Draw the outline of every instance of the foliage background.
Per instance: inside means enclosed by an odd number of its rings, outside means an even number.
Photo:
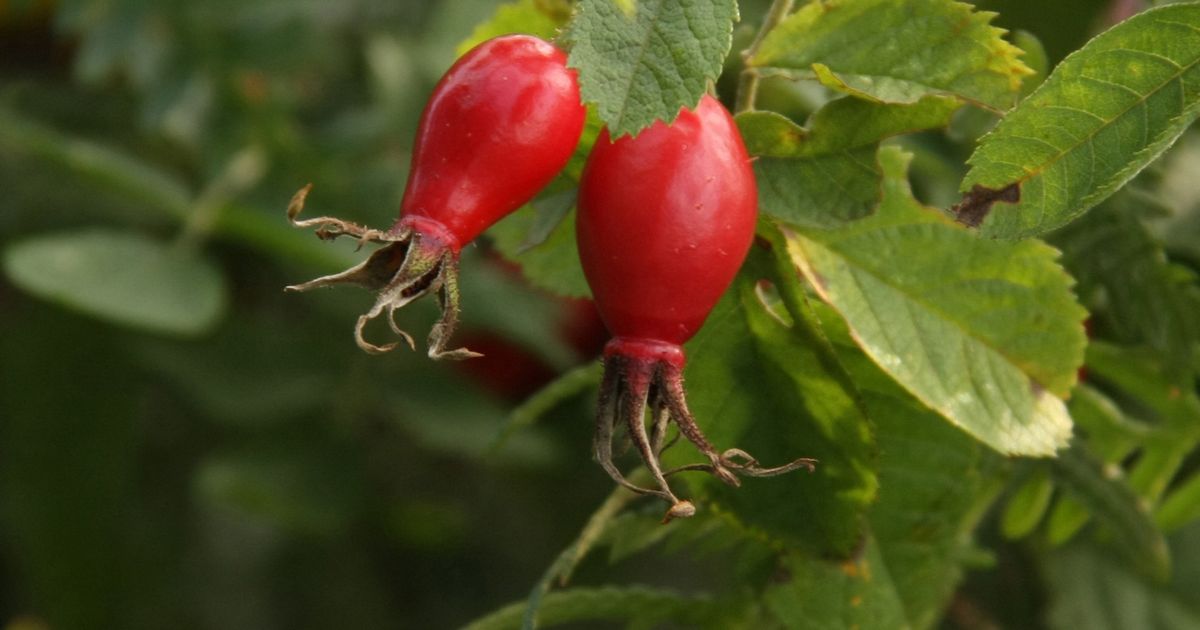
[[[430,364],[419,352],[367,357],[350,342],[349,325],[369,298],[347,290],[284,296],[281,287],[353,262],[353,247],[324,244],[285,225],[282,208],[296,187],[314,181],[310,206],[378,227],[395,215],[419,109],[461,42],[496,10],[491,0],[228,1],[0,0],[0,247],[7,255],[0,293],[0,623],[9,628],[435,628],[460,626],[527,595],[612,489],[589,455],[592,410],[588,376],[603,336],[588,305],[532,287],[494,250],[520,243],[530,217],[519,215],[465,255],[463,343],[490,356],[467,364]],[[1200,627],[1200,545],[1193,498],[1149,532],[1118,505],[1108,526],[1075,535],[1099,501],[1137,500],[1101,487],[1072,510],[1055,483],[1078,488],[1097,478],[1086,457],[1076,467],[1003,459],[942,424],[914,437],[911,425],[879,423],[879,438],[926,439],[937,448],[918,456],[946,460],[940,476],[912,484],[914,494],[881,494],[870,523],[878,540],[898,535],[922,488],[943,483],[962,491],[928,496],[968,515],[966,531],[933,530],[895,581],[907,601],[933,602],[916,627],[939,623],[943,589],[954,589],[960,566],[971,571],[945,609],[946,627]],[[1076,423],[1095,416],[1092,449],[1119,464],[1151,430],[1129,418],[1174,422],[1189,437],[1200,422],[1192,382],[1153,377],[1162,363],[1194,371],[1194,327],[1199,207],[1200,135],[1192,131],[1139,184],[1053,237],[1095,320],[1088,367],[1110,385],[1072,399]],[[812,592],[834,602],[855,585],[795,557],[773,565],[729,518],[679,523],[668,541],[652,523],[659,506],[635,504],[572,578],[579,585],[648,585],[645,590],[582,591],[579,606],[604,619],[603,602],[632,611],[657,611],[683,627],[715,620],[724,603],[750,628],[759,614],[795,622],[824,613],[796,605]],[[1000,12],[996,24],[1036,35],[1051,66],[1137,2],[1011,0],[978,4]],[[904,139],[917,198],[943,208],[955,202],[974,128],[970,121]],[[82,270],[69,295],[35,297],[23,287],[16,251],[41,237],[72,234],[117,260]],[[567,391],[538,422],[494,446],[517,403],[562,373]],[[87,314],[74,299],[116,285],[131,302],[153,294],[162,312]],[[1179,474],[1146,491],[1196,490],[1194,442],[1176,454]],[[764,85],[759,104],[803,118],[807,95]],[[883,378],[862,386],[867,407],[910,400]],[[401,315],[402,326],[422,331],[435,316],[427,302]],[[740,2],[743,25],[757,25],[768,3]],[[693,387],[737,377],[717,372],[688,375]],[[904,460],[885,459],[883,476],[907,472]],[[954,561],[924,567],[917,558],[941,553]],[[1097,249],[1121,253],[1120,263],[1088,256]],[[540,285],[570,286],[572,278],[540,277]],[[751,319],[738,324],[761,332],[772,323]],[[735,56],[753,32],[735,31]],[[156,277],[152,270],[176,264],[179,274]],[[1102,545],[1115,539],[1130,561]],[[1086,299],[1103,286],[1104,302]]]

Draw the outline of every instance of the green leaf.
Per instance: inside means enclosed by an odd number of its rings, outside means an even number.
[[[865,613],[899,622],[876,623],[868,617],[859,627],[934,627],[963,574],[962,563],[971,548],[971,534],[1002,486],[994,470],[1000,459],[968,436],[950,426],[892,381],[857,347],[835,313],[823,305],[813,305],[843,364],[860,387],[879,445],[879,497],[868,512],[870,532],[853,560],[843,562],[793,557],[787,563],[790,575],[800,575],[801,583],[769,587],[768,601],[787,627],[848,628]]]
[[[1086,217],[1055,234],[1054,243],[1064,252],[1064,264],[1079,282],[1078,293],[1085,304],[1095,304],[1094,315],[1102,321],[1108,338],[1124,344],[1149,346],[1163,355],[1171,377],[1178,386],[1188,387],[1193,380],[1192,368],[1193,350],[1200,339],[1200,327],[1195,316],[1200,307],[1185,288],[1197,286],[1195,276],[1180,275],[1168,261],[1161,245],[1149,232],[1139,219],[1144,203],[1130,192],[1120,192],[1100,205]]]
[[[1036,240],[1016,243],[982,240],[934,211],[920,206],[911,196],[905,175],[908,157],[895,149],[879,152],[886,176],[883,201],[877,214],[834,231],[791,232],[788,245],[791,256],[820,295],[840,312],[867,354],[916,397],[977,438],[1006,454],[1050,455],[1067,442],[1072,425],[1061,399],[1074,384],[1085,341],[1081,323],[1085,313],[1070,294],[1071,280],[1055,261],[1057,252]]]
[[[1107,384],[1139,403],[1141,412],[1157,421],[1154,429],[1143,442],[1140,456],[1130,474],[1130,483],[1140,495],[1155,503],[1161,497],[1173,478],[1200,441],[1200,398],[1195,391],[1183,390],[1176,386],[1163,362],[1153,353],[1145,350],[1117,346],[1106,342],[1094,341],[1087,348],[1087,363],[1089,372],[1096,381]]]
[[[755,111],[739,114],[736,119],[750,154],[760,157],[753,163],[758,183],[760,209],[766,214],[791,224],[815,227],[832,227],[868,215],[879,203],[882,174],[875,157],[880,141],[888,137],[947,125],[951,116],[961,105],[956,99],[932,96],[911,105],[888,105],[847,98],[833,100],[815,113],[805,129],[775,112]]]
[[[891,576],[876,542],[869,539],[856,558],[840,563],[825,562],[796,555],[788,557],[782,565],[787,577],[783,583],[769,587],[764,594],[766,605],[785,627],[792,629],[832,630],[862,628],[909,628],[902,603],[891,582]]]
[[[786,325],[765,307],[755,290],[757,278],[773,276],[761,252],[755,251],[747,272],[743,273],[712,314],[701,332],[688,344],[687,399],[696,419],[718,451],[734,447],[745,449],[765,466],[781,465],[801,457],[815,457],[819,462],[813,475],[802,471],[765,479],[746,478],[740,488],[730,488],[708,475],[688,478],[710,498],[700,504],[700,509],[727,509],[744,523],[792,546],[817,553],[849,555],[859,539],[863,512],[875,496],[874,447],[867,419],[847,383],[836,374],[819,345],[800,328]],[[685,443],[663,452],[664,463],[669,467],[696,462],[697,454]],[[771,278],[776,284],[796,279]]]
[[[639,0],[631,4],[632,12],[623,9],[614,0],[581,0],[574,20],[566,35],[571,48],[569,66],[578,69],[581,93],[585,102],[596,104],[600,118],[608,125],[613,137],[637,133],[657,120],[673,121],[682,107],[695,107],[709,86],[719,75],[732,41],[733,24],[738,18],[737,2],[733,0]]]
[[[1001,521],[1001,531],[1006,538],[1019,539],[1033,531],[1046,513],[1051,504],[1054,490],[1054,486],[1046,469],[1039,466],[1018,488],[1006,505]]]
[[[1172,531],[1190,523],[1200,521],[1200,473],[1193,473],[1190,477],[1173,488],[1156,511],[1155,516],[1156,524],[1165,531]]]
[[[1148,630],[1189,630],[1200,627],[1200,612],[1195,603],[1195,592],[1179,586],[1157,584],[1113,558],[1107,549],[1091,545],[1077,544],[1050,554],[1043,561],[1045,578],[1050,598],[1047,617],[1048,627],[1055,629],[1123,630],[1133,628]],[[1198,560],[1197,554],[1191,553],[1184,562]]]
[[[523,33],[537,36],[547,40],[553,39],[562,24],[535,0],[519,0],[498,6],[490,19],[477,25],[470,36],[458,44],[455,53],[460,56],[484,41],[498,36],[516,33]]]
[[[216,267],[193,252],[178,250],[136,234],[104,231],[85,231],[29,239],[11,246],[4,252],[4,271],[14,284],[40,297],[109,321],[154,331],[190,335],[203,333],[216,323],[227,306],[225,280]]]
[[[996,470],[1003,460],[969,436],[949,425],[889,377],[856,345],[843,321],[825,304],[815,304],[823,327],[836,347],[840,359],[863,392],[863,400],[874,423],[880,452],[880,495],[867,514],[872,531],[881,548],[892,581],[906,609],[912,627],[933,627],[962,577],[962,562],[971,550],[971,533],[1004,485]]]
[[[493,226],[488,232],[503,255],[520,266],[525,277],[536,286],[566,297],[590,297],[591,293],[579,262],[575,234],[575,212],[568,212],[549,233],[545,240],[529,248],[530,234],[539,229],[539,214],[535,205],[527,205]]]
[[[1113,547],[1140,570],[1159,580],[1166,579],[1170,571],[1170,561],[1165,539],[1152,520],[1148,504],[1137,496],[1118,466],[1113,465],[1105,466],[1081,445],[1075,444],[1052,462],[1053,471],[1062,488],[1084,507],[1115,536]]]
[[[130,199],[141,202],[172,217],[184,218],[189,210],[191,195],[184,183],[171,173],[118,149],[103,144],[65,135],[6,108],[0,108],[0,145],[30,157],[41,159],[64,168],[74,176],[93,183],[102,189],[119,193]]]
[[[1022,50],[1023,56],[1022,60],[1030,69],[1032,73],[1022,81],[1022,96],[1026,96],[1044,80],[1050,69],[1050,64],[1045,48],[1040,40],[1032,33],[1022,30],[1018,30],[1012,34],[1013,43]]]
[[[1031,72],[1018,58],[1021,51],[1001,38],[1004,31],[989,24],[995,13],[973,11],[971,5],[949,0],[918,0],[899,3],[891,0],[829,0],[806,4],[769,33],[748,64],[770,71],[781,71],[798,78],[815,78],[828,87],[864,99],[892,103],[913,103],[930,94],[945,94],[1000,111],[1014,103],[1023,77]]]
[[[1058,546],[1070,540],[1084,528],[1091,518],[1090,514],[1083,504],[1068,496],[1062,496],[1055,504],[1046,522],[1045,532],[1047,540],[1051,546]]]
[[[1172,144],[1200,113],[1200,4],[1187,3],[1150,10],[1122,22],[1065,59],[1033,94],[1007,115],[983,141],[968,162],[972,165],[960,189],[968,192],[957,209],[963,222],[980,226],[985,235],[1012,238],[1041,234],[1071,221],[1116,191]],[[997,207],[990,200],[996,191],[1019,188],[1019,199]]]
[[[905,609],[911,627],[934,628],[963,576],[963,563],[973,549],[972,533],[1004,485],[996,470],[1002,460],[968,436],[953,428],[884,376],[861,352],[859,358],[849,365],[856,380],[871,370],[878,374],[867,378],[874,382],[887,382],[886,393],[872,389],[865,392],[865,401],[876,426],[880,452],[880,497],[868,514],[871,530],[879,545],[891,581]]]
[[[547,594],[542,603],[542,622],[548,626],[583,621],[633,621],[656,620],[662,622],[670,621],[687,624],[687,627],[712,628],[728,627],[720,624],[729,623],[729,610],[709,598],[683,595],[669,590],[633,586],[626,587],[575,588]],[[522,625],[525,602],[515,602],[465,626],[463,630],[506,630],[527,627]]]
[[[1069,408],[1073,421],[1086,437],[1089,448],[1107,463],[1118,463],[1125,459],[1148,435],[1149,427],[1125,415],[1121,409],[1111,399],[1095,388],[1085,383],[1080,383],[1072,392]]]

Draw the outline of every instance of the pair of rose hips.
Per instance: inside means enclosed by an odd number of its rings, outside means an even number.
[[[674,495],[665,477],[679,470],[706,470],[732,485],[739,485],[737,474],[767,477],[812,464],[806,459],[776,468],[763,468],[738,448],[718,454],[696,424],[685,402],[682,374],[685,359],[681,345],[693,336],[735,276],[753,241],[757,210],[756,189],[748,155],[730,114],[717,100],[706,94],[694,110],[684,109],[672,124],[656,123],[636,136],[611,139],[606,128],[597,139],[586,164],[578,192],[577,239],[581,263],[601,316],[614,337],[606,347],[594,446],[594,456],[615,481],[637,492],[658,496],[672,503],[667,518],[693,515],[694,505]],[[445,349],[458,317],[457,263],[460,249],[494,223],[527,202],[565,166],[581,137],[585,116],[574,72],[566,67],[566,55],[549,43],[531,36],[513,35],[485,41],[458,60],[437,85],[420,121],[411,168],[398,222],[385,232],[326,217],[298,221],[308,187],[296,194],[288,215],[297,227],[315,226],[321,239],[345,235],[384,244],[365,261],[347,271],[288,288],[296,291],[348,282],[377,291],[377,301],[355,326],[356,342],[367,352],[384,352],[397,345],[375,346],[362,338],[365,324],[385,313],[393,331],[413,347],[413,340],[394,323],[393,311],[426,293],[437,292],[443,312],[427,338],[430,358],[466,358],[477,355],[465,349]],[[616,426],[623,425],[655,480],[658,489],[642,488],[626,480],[612,461],[612,436]],[[670,420],[709,462],[663,472],[659,460]],[[648,405],[653,416],[648,434],[644,417]]]

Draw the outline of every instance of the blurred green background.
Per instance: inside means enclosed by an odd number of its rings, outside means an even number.
[[[310,213],[330,213],[378,227],[388,226],[399,205],[416,118],[435,81],[454,59],[456,45],[494,11],[494,0],[207,0],[0,0],[0,240],[6,274],[0,279],[0,628],[453,628],[524,595],[612,487],[590,458],[591,392],[585,390],[498,449],[493,442],[515,404],[560,373],[592,362],[605,338],[589,305],[533,290],[483,242],[464,253],[464,322],[457,340],[489,357],[464,364],[432,364],[418,351],[368,357],[353,344],[350,325],[372,298],[350,289],[286,296],[281,287],[345,267],[358,258],[351,243],[323,243],[287,225],[283,211],[293,191],[311,180]],[[1126,2],[1014,0],[981,3],[1002,13],[997,23],[1037,34],[1053,62],[1080,44]],[[676,556],[585,563],[580,579],[651,581],[685,589],[725,580],[720,557]],[[421,339],[435,315],[431,300],[400,313],[400,324]],[[766,2],[742,2],[743,20],[755,24]]]

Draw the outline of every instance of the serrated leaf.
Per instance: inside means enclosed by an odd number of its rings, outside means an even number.
[[[682,107],[695,107],[709,86],[720,74],[732,41],[733,23],[739,18],[736,0],[637,0],[629,13],[613,0],[581,0],[574,20],[566,35],[571,47],[569,66],[579,70],[579,80],[583,101],[596,104],[600,118],[609,128],[614,138],[637,133],[657,120],[673,121]]]
[[[829,306],[817,303],[813,305],[840,358],[859,389],[874,425],[880,452],[880,494],[867,515],[873,535],[880,546],[893,586],[901,599],[912,628],[933,628],[963,575],[962,564],[971,546],[971,534],[1004,485],[997,469],[1003,461],[977,441],[943,421],[938,414],[921,403],[879,368],[855,343],[843,321]]]
[[[891,136],[945,126],[960,104],[956,99],[932,96],[911,105],[886,105],[849,98],[836,99],[815,112],[806,129],[775,112],[755,111],[738,114],[736,121],[750,153],[760,157],[753,163],[758,184],[760,209],[766,214],[791,224],[818,227],[831,227],[868,215],[879,204],[882,173],[874,157],[880,141]]]
[[[688,401],[697,421],[719,451],[738,446],[767,466],[781,465],[803,456],[819,459],[815,473],[799,471],[767,479],[746,479],[740,488],[729,488],[708,475],[689,476],[690,486],[701,490],[707,498],[698,503],[703,510],[709,502],[735,514],[739,520],[793,546],[817,553],[848,555],[857,542],[864,512],[875,495],[874,448],[866,418],[848,386],[831,373],[813,342],[774,317],[756,296],[754,276],[770,277],[760,251],[753,254],[752,266],[759,273],[744,273],[713,312],[702,331],[687,345],[688,365],[686,372]],[[664,463],[669,467],[696,462],[698,455],[686,444],[679,444],[663,453]]]
[[[1018,30],[1012,34],[1013,43],[1023,51],[1022,62],[1031,69],[1031,74],[1022,81],[1022,96],[1028,95],[1044,80],[1050,69],[1050,63],[1044,45],[1034,34],[1023,30]]]
[[[506,34],[521,33],[533,35],[549,40],[554,38],[558,28],[562,25],[551,12],[540,6],[536,0],[519,0],[498,6],[490,19],[477,25],[470,36],[456,46],[456,55],[461,56],[483,41]]]
[[[1116,191],[1169,147],[1200,113],[1200,4],[1190,3],[1157,8],[1134,16],[1102,34],[1060,63],[1047,80],[986,136],[968,162],[972,165],[960,189],[968,192],[959,208],[966,222],[977,225],[988,236],[1015,238],[1040,234],[1071,221]],[[999,206],[987,203],[988,192],[1019,186],[1019,201]]]
[[[1003,453],[1047,456],[1066,443],[1072,427],[1062,400],[1074,383],[1085,340],[1081,323],[1085,313],[1072,298],[1070,279],[1056,262],[1057,252],[1040,242],[1030,241],[1016,243],[981,240],[933,210],[921,207],[911,196],[905,174],[908,157],[893,149],[879,152],[887,176],[883,201],[877,214],[834,231],[810,230],[790,233],[788,247],[793,259],[822,297],[841,313],[866,353],[915,396],[961,428]]]
[[[193,252],[178,250],[136,234],[105,231],[87,231],[32,238],[13,245],[4,252],[4,271],[14,284],[40,297],[109,321],[154,331],[190,335],[200,334],[216,323],[226,307],[226,289],[224,279],[216,267]]]
[[[889,0],[828,0],[806,4],[769,33],[748,64],[771,71],[781,71],[798,78],[815,78],[828,87],[862,98],[889,103],[911,103],[931,94],[946,94],[1000,111],[1011,106],[1029,69],[1018,59],[1020,50],[1000,38],[1004,31],[989,24],[995,13],[973,11],[971,5],[947,0],[923,0],[900,2]]]

